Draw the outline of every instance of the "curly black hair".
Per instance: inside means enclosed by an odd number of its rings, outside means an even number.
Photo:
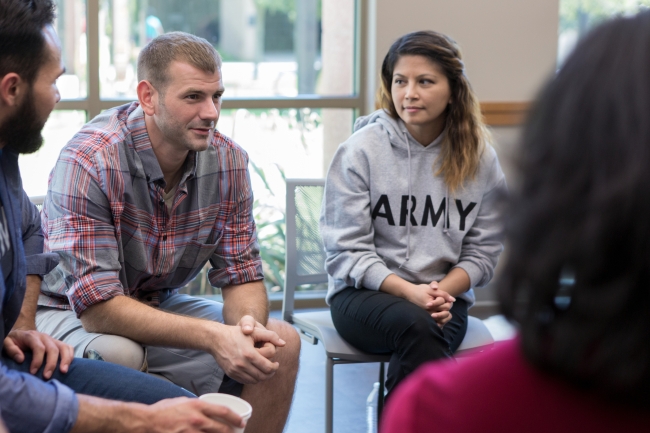
[[[650,242],[650,11],[633,16],[613,19],[595,29],[581,41],[553,79],[545,86],[533,108],[524,133],[519,157],[522,185],[510,204],[508,227],[509,257],[499,285],[499,297],[504,314],[519,323],[523,351],[528,360],[541,369],[562,377],[582,389],[628,404],[650,409]]]
[[[40,68],[47,60],[46,42],[43,33],[43,28],[53,23],[55,16],[55,6],[52,0],[0,0],[0,78],[11,72],[17,73],[30,84],[34,82]]]

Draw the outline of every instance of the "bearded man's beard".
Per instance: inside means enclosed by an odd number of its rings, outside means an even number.
[[[32,89],[31,88],[24,101],[14,114],[7,118],[0,126],[0,143],[5,143],[5,149],[21,154],[30,154],[35,152],[40,149],[43,144],[42,130],[45,124],[46,119],[39,119]]]

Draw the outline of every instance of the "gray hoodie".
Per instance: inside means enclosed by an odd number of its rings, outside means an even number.
[[[423,284],[441,280],[452,268],[459,267],[466,271],[473,287],[486,285],[493,276],[498,257],[502,250],[502,229],[497,198],[506,191],[506,182],[494,149],[486,144],[475,180],[466,182],[452,196],[441,175],[436,177],[438,157],[444,132],[425,148],[409,134],[403,121],[392,118],[381,109],[356,121],[354,134],[338,148],[328,171],[320,222],[321,233],[327,257],[325,266],[329,277],[327,300],[347,286],[378,290],[385,278],[392,273],[412,283]],[[460,296],[472,305],[476,299],[471,289]],[[410,215],[407,208],[409,195],[413,198]]]

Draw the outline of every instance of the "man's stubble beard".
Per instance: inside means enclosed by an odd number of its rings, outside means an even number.
[[[43,144],[42,130],[45,124],[45,120],[38,119],[33,90],[31,87],[24,101],[16,111],[0,125],[0,143],[4,143],[7,150],[21,154],[30,154],[39,150]]]
[[[181,146],[189,150],[193,145],[191,139],[188,135],[190,134],[187,125],[177,121],[173,114],[168,109],[164,101],[164,94],[161,94],[161,97],[158,103],[159,105],[159,119],[157,123],[159,129],[167,142],[175,143],[176,145]],[[214,133],[215,125],[211,122],[203,123],[199,126],[212,128]],[[210,139],[206,139],[206,149],[213,136],[214,135],[210,135]]]

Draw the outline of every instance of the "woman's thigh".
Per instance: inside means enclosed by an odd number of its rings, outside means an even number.
[[[425,310],[406,300],[384,292],[365,289],[348,288],[336,295],[331,301],[331,313],[335,327],[341,336],[356,347],[370,353],[389,353],[396,350],[400,339],[409,331],[430,334],[429,338],[442,344],[444,340],[452,354],[456,351],[465,336],[467,328],[468,304],[462,299],[458,299],[451,308],[452,318],[441,330]]]
[[[384,292],[364,289],[348,288],[336,295],[331,301],[331,311],[334,324],[341,336],[357,348],[372,353],[388,353],[396,351],[404,335],[409,333],[426,334],[444,344],[444,334],[434,321],[425,310],[406,300]]]

